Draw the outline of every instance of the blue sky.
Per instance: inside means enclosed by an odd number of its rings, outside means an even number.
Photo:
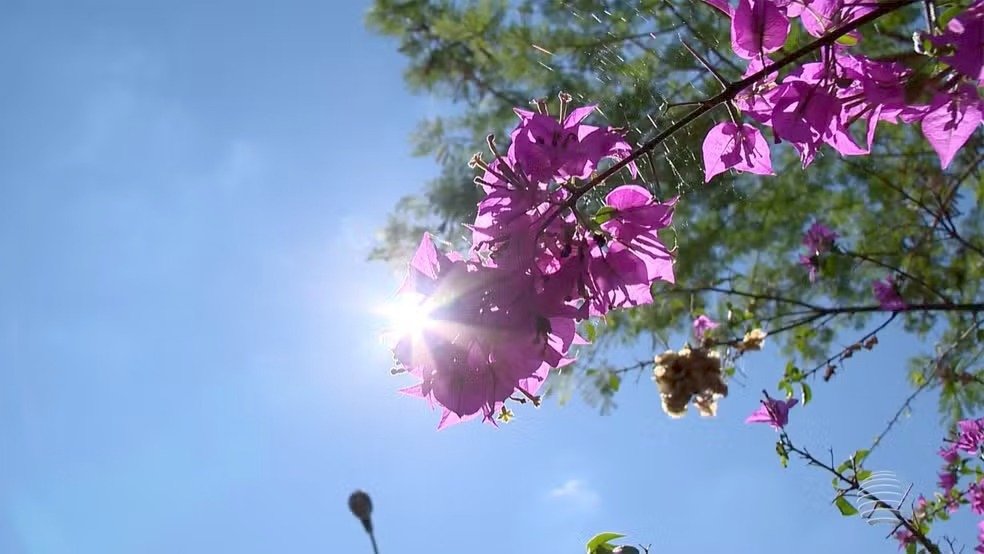
[[[614,415],[603,417],[581,403],[517,409],[518,420],[497,430],[474,422],[436,432],[438,413],[395,391],[409,382],[389,375],[389,355],[376,339],[381,323],[370,310],[394,290],[398,279],[384,266],[362,261],[389,207],[437,171],[428,160],[409,158],[408,136],[417,120],[442,108],[441,102],[407,94],[395,45],[362,29],[363,2],[34,2],[8,0],[0,10],[0,268],[0,553],[369,552],[368,542],[344,503],[355,487],[372,493],[381,553],[583,552],[583,542],[596,531],[618,530],[658,552],[747,552],[781,548],[801,552],[895,552],[884,528],[839,516],[830,505],[829,479],[794,462],[782,471],[773,453],[774,432],[740,423],[781,371],[782,362],[769,351],[746,358],[747,387],[735,387],[715,420],[668,420],[648,376],[624,386]],[[886,337],[876,353],[861,355],[830,385],[817,384],[815,404],[792,414],[791,436],[820,453],[832,445],[840,458],[871,441],[907,394],[903,358],[919,347],[899,337]],[[933,400],[927,396],[871,461],[926,490],[934,483],[939,432]],[[969,517],[950,527],[961,539],[974,539]],[[654,354],[641,348],[617,354],[629,362]]]

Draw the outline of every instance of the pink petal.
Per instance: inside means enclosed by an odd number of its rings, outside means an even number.
[[[739,0],[737,8],[734,13],[731,30],[732,38],[732,46],[735,53],[745,59],[752,59],[779,49],[784,45],[789,32],[789,22],[782,10],[770,0]]]
[[[644,187],[637,185],[624,185],[613,190],[605,197],[605,204],[618,210],[622,210],[634,207],[644,206],[652,200],[652,194]]]
[[[563,125],[566,128],[571,127],[578,124],[582,121],[596,109],[596,105],[590,105],[584,106],[575,109],[570,112],[565,119]]]
[[[433,279],[437,279],[438,263],[438,254],[429,234],[425,233],[412,259],[410,266],[419,272]]]
[[[755,127],[748,125],[743,125],[741,130],[743,155],[740,163],[735,166],[736,170],[762,175],[774,175],[771,160],[771,155],[768,144],[761,132]]]
[[[705,182],[709,182],[713,177],[727,170],[729,166],[725,164],[722,158],[725,153],[730,152],[734,149],[736,142],[737,126],[731,122],[723,122],[716,125],[709,130],[702,147],[705,170]]]
[[[533,118],[535,112],[518,108],[514,108],[513,111],[521,120],[525,121]]]
[[[921,124],[923,134],[939,155],[943,169],[947,168],[958,150],[964,145],[980,124],[982,119],[981,102],[974,87],[968,85],[949,98],[949,102],[944,100],[940,103],[934,102],[935,109],[931,109],[923,119]]]
[[[728,169],[733,168],[738,171],[764,175],[774,175],[771,161],[771,155],[765,138],[757,128],[749,125],[742,125],[740,129],[732,122],[724,122],[713,127],[705,138],[702,148],[705,168],[705,182]]]

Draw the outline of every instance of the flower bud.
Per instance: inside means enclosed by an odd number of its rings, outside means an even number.
[[[348,500],[348,504],[351,512],[360,520],[367,533],[372,533],[372,526],[371,519],[372,505],[371,500],[368,494],[360,490],[357,490],[350,495]]]

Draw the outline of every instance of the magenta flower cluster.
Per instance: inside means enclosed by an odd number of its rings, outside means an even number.
[[[984,445],[984,418],[958,421],[958,432],[956,437],[949,445],[940,449],[939,454],[944,462],[944,468],[938,475],[939,479],[937,483],[945,495],[959,498],[961,494],[952,494],[958,482],[958,469],[962,461],[961,452],[977,457],[980,455],[981,446]],[[984,515],[984,500],[976,482],[969,492],[979,500],[972,502],[973,512]]]
[[[906,309],[907,305],[901,296],[898,290],[898,285],[893,275],[880,280],[874,280],[872,283],[872,291],[881,309],[888,311],[897,311]]]
[[[695,319],[692,323],[693,334],[698,344],[702,343],[707,333],[719,326],[719,324],[706,315],[702,314]]]
[[[484,173],[475,181],[485,191],[471,229],[471,247],[465,255],[439,252],[430,236],[424,235],[399,294],[414,299],[427,317],[426,325],[399,338],[394,349],[397,366],[420,380],[404,392],[424,398],[443,409],[439,428],[474,417],[493,423],[507,399],[538,401],[537,393],[551,368],[559,368],[572,362],[571,346],[585,341],[576,333],[576,322],[617,309],[652,303],[651,284],[658,280],[674,282],[672,253],[657,236],[659,231],[671,225],[675,199],[660,204],[643,185],[623,185],[609,192],[595,215],[578,211],[574,196],[606,159],[623,160],[632,150],[618,130],[583,123],[595,106],[580,107],[564,115],[569,97],[561,95],[561,118],[551,117],[542,103],[537,112],[515,109],[520,121],[512,134],[507,154],[501,156],[490,136],[489,145],[495,157],[488,164],[477,155],[471,163]],[[638,175],[634,164],[628,164],[632,175]]]
[[[950,514],[955,513],[964,504],[969,504],[971,511],[978,515],[984,515],[984,487],[978,470],[976,478],[963,490],[958,487],[960,475],[968,473],[966,466],[970,459],[982,460],[981,453],[984,446],[984,418],[962,420],[958,422],[956,436],[949,440],[945,446],[941,447],[938,453],[943,462],[943,468],[938,474],[937,486],[942,490],[937,495],[938,506]],[[927,501],[921,496],[914,512],[917,520],[927,516]],[[977,525],[981,532],[975,552],[984,553],[984,520]],[[902,547],[915,541],[915,537],[895,535]],[[962,454],[970,455],[966,459]]]
[[[788,418],[789,410],[799,402],[798,399],[793,398],[784,400],[778,400],[767,396],[758,409],[745,419],[745,423],[766,423],[777,430],[785,427],[788,422]]]
[[[811,283],[815,282],[820,268],[820,256],[833,248],[834,242],[838,237],[837,233],[816,220],[809,228],[805,234],[802,242],[808,253],[800,255],[799,263],[808,269],[809,273],[809,279]]]
[[[810,282],[815,283],[820,269],[820,259],[825,253],[834,251],[835,241],[840,235],[816,220],[804,233],[802,242],[808,253],[799,256],[799,264],[808,269]],[[887,311],[904,311],[908,306],[899,291],[899,286],[893,274],[885,278],[872,281],[872,292],[878,302],[880,309]]]
[[[768,73],[736,96],[732,104],[753,121],[771,129],[775,143],[788,142],[798,151],[803,167],[810,165],[824,143],[845,157],[869,154],[878,122],[920,124],[924,136],[936,151],[944,169],[981,123],[984,106],[977,88],[984,83],[982,68],[984,53],[984,0],[978,0],[925,40],[933,47],[927,53],[948,66],[930,77],[918,75],[899,61],[869,58],[853,50],[862,37],[853,30],[834,43],[820,48],[820,61],[800,65],[780,78],[777,72]],[[768,56],[784,47],[795,18],[811,36],[821,37],[848,24],[876,9],[877,3],[858,0],[739,0],[735,8],[725,0],[704,0],[731,19],[731,50],[748,61],[745,78],[766,69],[772,61]],[[734,120],[720,123],[710,129],[702,146],[706,181],[728,169],[762,175],[774,175],[768,143],[757,126]],[[914,90],[933,91],[924,101],[912,100]]]

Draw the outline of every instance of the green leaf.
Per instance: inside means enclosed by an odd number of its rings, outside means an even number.
[[[804,382],[800,382],[802,394],[802,403],[805,407],[812,399],[812,390],[808,384]]]
[[[599,547],[606,546],[610,546],[607,544],[611,541],[626,536],[622,534],[613,532],[603,532],[596,535],[589,540],[586,545],[586,550],[587,554],[595,554]]]
[[[613,394],[619,390],[621,379],[619,375],[613,372],[609,374],[608,380],[607,387],[609,391]]]
[[[794,391],[791,384],[785,379],[783,379],[778,383],[777,387],[785,393],[786,398],[790,398],[794,396]]]
[[[589,321],[585,321],[584,325],[586,338],[590,342],[595,342],[597,335],[597,330],[593,322]]]
[[[959,4],[956,4],[947,9],[942,12],[937,19],[938,23],[941,27],[946,27],[949,21],[966,9],[965,7]]]
[[[586,220],[584,222],[591,232],[595,234],[604,234],[599,222],[596,219],[592,218]]]
[[[836,42],[841,45],[851,47],[849,46],[854,46],[858,43],[858,39],[848,34],[845,34],[837,39]]]
[[[858,512],[856,508],[843,496],[836,497],[835,503],[840,512],[844,516],[849,516],[856,515]]]
[[[788,467],[788,453],[782,441],[777,441],[776,446],[776,453],[778,454],[781,463],[784,468]]]
[[[920,387],[924,385],[926,381],[925,377],[921,369],[915,369],[909,372],[909,379],[912,385],[916,387]]]
[[[905,553],[908,554],[917,554],[917,545],[914,543],[910,543],[906,545],[906,548]]]
[[[869,453],[869,449],[859,449],[851,456],[854,461],[855,465],[860,466],[867,457]]]
[[[612,219],[617,212],[617,210],[610,206],[603,206],[598,210],[592,220],[599,225],[608,221]]]
[[[791,361],[786,364],[784,375],[785,379],[791,382],[791,383],[795,383],[802,379],[802,373],[800,369],[794,365],[792,361]]]
[[[871,470],[862,470],[857,473],[855,477],[856,477],[857,481],[861,482],[865,481],[871,477],[873,473]]]

